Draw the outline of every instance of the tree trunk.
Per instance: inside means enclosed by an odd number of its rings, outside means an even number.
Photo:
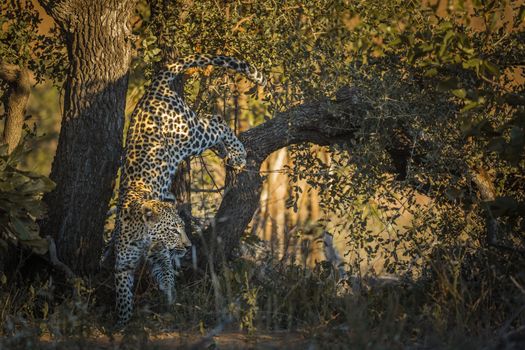
[[[8,88],[3,97],[3,104],[5,112],[4,130],[0,144],[6,144],[9,155],[18,145],[21,138],[27,102],[30,94],[30,88],[29,73],[26,67],[21,68],[15,65],[9,64],[4,62],[0,62],[0,79],[7,83]],[[0,256],[0,272],[5,271],[6,266],[10,265],[16,258],[16,254],[9,250],[6,253]]]
[[[59,142],[50,177],[57,185],[56,189],[43,198],[49,208],[49,217],[43,224],[43,235],[51,235],[57,243],[58,258],[79,273],[91,273],[96,269],[103,244],[103,227],[122,150],[122,138],[129,66],[131,56],[129,19],[134,7],[135,1],[103,1],[73,0],[64,2],[40,1],[65,32],[70,68],[65,83],[64,108]]]
[[[5,115],[5,122],[2,143],[8,144],[8,153],[11,153],[18,144],[21,138],[27,102],[30,92],[30,88],[29,73],[26,67],[21,68],[15,65],[8,64],[2,62],[0,65],[0,78],[9,84],[9,89],[6,94],[4,103]]]

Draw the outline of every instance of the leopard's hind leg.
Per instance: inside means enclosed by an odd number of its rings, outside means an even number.
[[[116,301],[117,312],[118,318],[117,327],[124,327],[129,321],[133,312],[133,297],[134,273],[143,254],[143,248],[136,245],[129,244],[124,247],[118,247],[116,254],[115,269]]]

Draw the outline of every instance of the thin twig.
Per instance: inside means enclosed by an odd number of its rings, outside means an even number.
[[[223,185],[222,187],[214,189],[209,189],[195,188],[191,188],[191,191],[197,193],[219,193],[225,189],[225,188]]]
[[[207,166],[202,157],[198,158],[200,159],[201,164],[205,170],[208,175],[209,175],[214,187],[221,196],[221,197],[223,196],[220,189],[217,185],[211,173],[208,169]]]

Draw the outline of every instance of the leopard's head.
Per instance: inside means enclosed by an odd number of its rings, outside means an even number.
[[[180,217],[175,203],[167,201],[153,200],[146,200],[140,205],[141,219],[147,229],[149,236],[156,241],[160,240],[165,243],[171,252],[180,257],[184,256],[192,244],[186,233],[184,223]]]

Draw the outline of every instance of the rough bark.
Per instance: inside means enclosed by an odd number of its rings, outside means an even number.
[[[470,173],[473,183],[477,186],[481,199],[486,202],[489,201],[494,201],[496,197],[496,190],[493,181],[488,173],[482,168],[477,169],[471,169]],[[497,244],[498,228],[498,224],[497,220],[493,216],[489,207],[486,207],[485,210],[487,233],[487,242],[489,245],[493,245]]]
[[[136,1],[108,1],[72,0],[68,1],[40,1],[43,6],[65,32],[70,68],[65,82],[64,107],[61,130],[57,150],[50,177],[57,185],[56,189],[43,198],[49,208],[49,217],[43,224],[42,230],[44,235],[51,235],[57,244],[58,258],[77,272],[88,273],[96,270],[99,255],[103,246],[103,230],[105,218],[122,149],[122,138],[129,65],[131,56],[129,19]]]
[[[0,78],[8,84],[9,88],[4,97],[5,121],[2,143],[7,144],[9,154],[18,145],[22,134],[22,129],[24,121],[26,107],[30,92],[29,70],[25,67],[21,68],[15,65],[4,63],[0,64]]]
[[[502,236],[506,236],[500,230],[497,218],[493,214],[490,206],[485,204],[483,207],[486,225],[486,244],[500,250],[516,253],[518,253],[525,256],[525,250],[514,246],[508,245],[502,242]],[[486,170],[482,168],[475,169],[470,169],[470,174],[472,182],[476,185],[480,197],[483,202],[493,202],[497,197],[497,192],[494,184],[494,180]]]
[[[215,218],[215,224],[204,232],[207,242],[221,242],[214,247],[221,247],[227,260],[234,256],[235,249],[238,245],[242,234],[249,223],[258,206],[263,179],[259,172],[262,162],[273,152],[281,148],[291,145],[306,142],[322,145],[349,143],[354,136],[356,125],[367,106],[360,100],[358,91],[343,87],[339,92],[336,100],[323,99],[315,102],[307,103],[278,114],[272,119],[239,135],[247,150],[247,165],[244,171],[235,176],[228,175],[226,180],[229,185],[224,194],[223,199]]]

